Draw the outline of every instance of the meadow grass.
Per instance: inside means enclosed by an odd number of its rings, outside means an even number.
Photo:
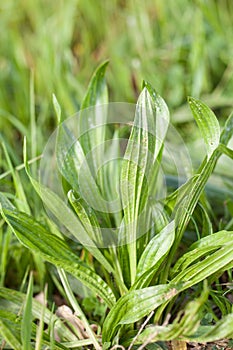
[[[0,276],[1,313],[0,328],[2,347],[9,345],[15,349],[43,348],[62,349],[83,347],[106,348],[120,343],[127,347],[134,342],[138,347],[149,339],[153,342],[180,339],[184,341],[211,341],[232,337],[232,299],[227,297],[232,291],[232,254],[233,202],[232,187],[232,120],[227,118],[232,108],[232,17],[233,7],[230,1],[195,1],[179,0],[169,6],[163,1],[120,1],[102,2],[77,0],[52,2],[37,0],[11,0],[0,5],[1,14],[0,63],[1,70],[0,91],[0,166],[1,170],[0,181],[2,213],[0,220],[1,259]],[[171,123],[177,126],[187,145],[194,167],[188,181],[176,192],[177,177],[167,171],[167,179],[170,190],[164,201],[165,209],[160,212],[156,207],[148,208],[148,218],[156,227],[136,242],[132,240],[124,247],[97,248],[95,243],[89,250],[62,235],[58,228],[47,215],[36,191],[40,192],[35,179],[41,154],[51,133],[57,125],[82,108],[95,104],[99,96],[107,103],[102,87],[106,87],[104,78],[95,74],[87,91],[87,84],[95,67],[106,58],[110,61],[106,77],[110,101],[135,102],[140,94],[139,102],[152,109],[162,104],[164,114],[168,113],[159,95],[153,100],[154,86],[171,110]],[[104,180],[120,181],[120,193],[127,193],[124,180],[133,181],[135,207],[129,207],[120,214],[120,219],[128,223],[139,215],[141,206],[147,208],[150,199],[141,194],[148,190],[144,175],[127,162],[113,174],[110,166],[103,175]],[[65,169],[62,173],[69,185],[67,193],[70,204],[87,237],[93,237],[102,221],[119,223],[119,215],[104,216],[94,212],[90,219],[87,204],[79,201],[78,190],[70,174],[76,169]],[[53,299],[58,290],[77,315],[65,316],[65,324],[55,313]],[[133,143],[148,138],[151,147],[155,141],[148,133],[137,135],[137,123],[131,132],[129,127],[126,132]],[[32,296],[42,291],[49,304],[37,302]],[[189,98],[190,110],[186,101],[188,95],[202,100],[217,113],[217,119],[207,106],[198,100]],[[149,314],[151,326],[138,331],[139,326]],[[47,203],[52,211],[57,198],[51,194]],[[81,143],[84,154],[88,153],[85,138]],[[135,156],[129,144],[127,160]],[[153,151],[161,162],[159,151],[154,144]],[[25,135],[27,140],[23,161],[23,139]],[[95,220],[94,233],[87,229]],[[94,332],[90,325],[93,320],[98,329]],[[143,168],[143,160],[138,155],[139,165]],[[154,126],[153,118],[144,122]],[[111,128],[105,132],[115,138]],[[152,166],[156,174],[156,165],[147,163],[146,167]],[[105,197],[106,189],[98,184]],[[33,241],[32,233],[41,240]],[[51,254],[50,245],[56,248]],[[124,240],[124,224],[121,233]],[[165,322],[171,314],[171,322]],[[99,132],[95,137],[98,145]],[[111,194],[116,190],[108,187]],[[127,197],[121,201],[128,203]],[[57,266],[58,272],[52,266]]]

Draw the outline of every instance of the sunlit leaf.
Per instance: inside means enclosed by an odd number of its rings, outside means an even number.
[[[222,247],[222,246],[232,244],[233,246],[233,232],[229,231],[220,231],[209,236],[205,237],[200,240],[196,242],[190,247],[188,252],[182,255],[178,261],[176,263],[172,270],[173,275],[179,271],[184,270],[190,265],[194,263],[194,262],[215,251]]]
[[[163,143],[167,128],[168,113],[166,105],[162,99],[152,88],[149,84],[145,83],[146,86],[139,97],[136,108],[134,123],[131,132],[125,153],[122,166],[121,179],[121,193],[124,210],[124,218],[128,236],[129,248],[130,269],[131,273],[131,282],[134,283],[136,272],[136,264],[137,256],[135,242],[137,238],[137,232],[139,225],[140,216],[143,210],[146,210],[147,199],[151,190],[151,184],[154,184],[154,178],[156,174],[156,160]]]
[[[148,284],[155,273],[157,271],[163,260],[166,256],[170,249],[175,237],[175,222],[173,221],[167,225],[161,232],[155,235],[148,244],[145,249],[139,261],[137,268],[136,282],[133,288],[139,288],[148,285]]]
[[[104,323],[103,332],[103,342],[111,341],[120,325],[133,323],[139,320],[143,317],[147,315],[153,310],[162,304],[174,297],[179,291],[182,285],[169,284],[165,285],[159,285],[131,291],[129,292],[119,299],[109,313]]]
[[[189,97],[188,101],[192,112],[195,119],[201,132],[201,134],[204,140],[206,145],[208,158],[209,158],[218,145],[220,140],[220,128],[219,123],[215,115],[211,109],[202,102],[199,100]]]

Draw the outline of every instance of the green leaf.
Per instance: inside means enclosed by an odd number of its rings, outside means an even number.
[[[152,163],[153,159],[151,159],[154,153],[155,141],[153,135],[149,134],[149,130],[155,130],[154,117],[154,108],[148,92],[145,87],[139,98],[137,105],[134,123],[128,142],[123,161],[120,181],[122,202],[124,210],[124,219],[128,237],[127,241],[130,242],[129,247],[129,253],[131,277],[131,283],[134,283],[136,272],[136,263],[137,259],[136,246],[139,209],[144,207],[145,203],[145,195],[143,201],[141,193],[145,194],[148,190],[146,179],[146,172],[148,172],[148,163]]]
[[[123,161],[120,181],[121,187],[121,194],[124,211],[125,226],[128,233],[129,251],[131,278],[131,283],[134,283],[136,272],[136,263],[137,259],[136,246],[137,232],[139,228],[140,224],[139,220],[143,210],[146,211],[147,198],[154,184],[154,177],[157,172],[155,171],[157,158],[163,143],[167,127],[168,113],[166,105],[162,99],[152,88],[148,83],[140,95],[137,103],[134,122],[128,142]]]
[[[228,118],[222,131],[220,138],[220,142],[226,146],[230,140],[233,134],[233,111]]]
[[[194,285],[225,268],[229,269],[233,267],[233,245],[230,241],[230,243],[222,247],[216,251],[211,253],[213,247],[209,247],[209,254],[202,260],[195,263],[188,267],[185,267],[176,277],[172,279],[171,283],[185,282],[185,289]],[[207,249],[205,249],[205,254],[207,253]]]
[[[199,327],[202,316],[201,312],[208,298],[209,291],[207,287],[207,283],[205,283],[204,288],[200,296],[191,301],[187,303],[184,310],[180,310],[172,324],[169,324],[165,326],[154,326],[152,325],[143,331],[139,336],[136,343],[144,343],[148,338],[151,342],[155,342],[159,340],[167,341],[175,339],[183,338],[193,334]],[[123,344],[128,346],[128,341],[127,344]]]
[[[205,142],[207,150],[207,155],[209,159],[214,150],[218,147],[220,139],[220,128],[219,123],[215,115],[210,109],[209,107],[199,100],[189,97],[188,100],[191,110],[199,128],[202,136]]]
[[[70,202],[73,207],[83,226],[85,230],[88,234],[93,242],[97,243],[98,244],[102,244],[102,236],[100,227],[96,216],[94,210],[90,207],[88,205],[82,198],[76,198],[73,191],[71,191],[73,190],[69,191],[68,196]]]
[[[112,267],[102,253],[96,246],[95,242],[91,240],[91,239],[87,233],[84,229],[80,222],[73,212],[66,204],[61,198],[48,188],[42,185],[36,180],[31,176],[27,160],[26,143],[25,141],[24,146],[24,158],[25,168],[28,176],[32,184],[36,191],[42,199],[44,203],[58,220],[60,224],[64,225],[69,232],[79,241],[83,244],[88,251],[98,260],[109,273],[114,272]]]
[[[101,194],[100,189],[98,185],[90,168],[91,165],[89,161],[91,159],[85,155],[83,149],[79,141],[72,131],[75,126],[70,126],[70,129],[65,122],[59,125],[56,143],[56,159],[58,168],[60,173],[66,180],[70,185],[73,190],[79,195],[90,201],[89,206],[98,207],[99,211],[105,212],[102,214],[104,220],[107,221],[107,216],[103,214],[107,212],[107,208],[106,203]],[[74,122],[73,120],[70,121]]]
[[[122,210],[120,194],[120,177],[122,161],[121,159],[119,130],[116,130],[111,141],[108,140],[108,142],[104,156],[104,167],[102,167],[103,174],[101,173],[102,177],[101,177],[99,182],[101,186],[101,192],[104,198],[106,198],[108,211],[114,217],[115,223],[115,227],[119,227],[122,221]]]
[[[61,108],[59,103],[57,99],[55,94],[52,95],[53,100],[53,104],[57,119],[58,126],[60,124],[61,120]]]
[[[233,244],[233,232],[227,231],[220,231],[209,236],[205,237],[191,245],[188,252],[182,255],[180,259],[176,263],[172,270],[172,277],[180,271],[185,270],[188,266],[192,264],[197,260],[203,257],[212,253],[223,246]]]
[[[33,288],[33,276],[31,273],[30,276],[27,293],[25,301],[23,316],[22,320],[21,333],[21,340],[23,345],[23,349],[26,350],[30,350],[31,348],[31,337],[32,325],[31,327],[32,321],[32,308]]]
[[[171,340],[178,336],[184,341],[189,342],[196,342],[200,343],[213,342],[223,339],[228,339],[232,338],[233,334],[232,328],[233,322],[233,312],[225,316],[219,321],[215,325],[207,326],[202,326],[196,327],[198,321],[197,317],[198,315],[196,306],[198,306],[199,298],[198,299],[188,304],[185,310],[185,314],[180,323],[175,322],[171,325],[165,326],[156,326],[148,327],[138,338],[138,343],[142,343],[150,337],[152,342],[160,340]],[[184,328],[185,325],[188,328]],[[201,295],[200,299],[203,297]],[[123,345],[127,345],[127,343]]]
[[[168,108],[165,102],[162,97],[158,94],[151,84],[146,81],[143,81],[143,87],[145,87],[149,93],[151,99],[153,104],[154,104],[156,111],[155,129],[152,129],[152,133],[155,135],[155,144],[154,159],[156,159],[163,145],[167,132],[170,120],[170,117]],[[148,131],[151,131],[149,128]]]
[[[215,167],[218,160],[222,153],[217,148],[211,156],[209,160],[204,159],[196,174],[185,183],[181,188],[181,195],[179,195],[179,189],[175,194],[174,199],[172,195],[171,202],[177,199],[173,211],[173,215],[175,216],[176,224],[176,238],[169,254],[168,260],[165,268],[166,272],[163,273],[164,278],[163,282],[167,280],[171,265],[175,254],[177,250],[180,243],[181,238],[201,195],[207,182]]]
[[[19,332],[16,333],[14,328],[14,322],[16,322],[17,318],[13,313],[6,311],[4,311],[0,310],[0,333],[2,336],[11,347],[15,350],[22,350],[22,345],[20,342],[19,336]]]
[[[88,108],[88,107],[96,105],[104,104],[108,102],[107,91],[107,89],[105,79],[105,72],[108,65],[109,61],[106,61],[99,65],[99,66],[94,73],[87,89],[87,92],[82,103],[81,108],[82,109]]]
[[[109,61],[106,61],[97,68],[92,77],[88,87],[86,95],[82,103],[81,108],[79,119],[79,129],[80,141],[83,148],[85,154],[87,154],[91,151],[98,145],[104,144],[106,131],[107,113],[108,93],[106,84],[105,79],[105,72]],[[95,169],[98,169],[98,165],[100,165],[102,155],[101,154],[100,150],[97,149],[95,155],[96,157],[92,159]]]
[[[46,308],[45,311],[44,316],[44,320],[49,326],[50,322],[51,322],[55,323],[56,327],[56,332],[58,332],[58,335],[63,337],[63,339],[66,339],[70,341],[74,341],[76,339],[72,332],[66,327],[60,318],[59,318],[54,314]],[[26,295],[18,291],[2,287],[0,287],[0,297],[6,301],[10,302],[10,306],[12,309],[12,304],[17,307],[17,312],[19,313],[26,298]],[[32,302],[32,311],[33,317],[38,319],[40,318],[43,306],[37,300],[33,299]],[[19,337],[20,339],[20,334]]]
[[[19,340],[20,336],[20,327],[21,317],[12,312],[4,310],[0,310],[0,333],[4,339],[5,340],[12,346],[12,349],[18,349],[23,350],[21,349],[26,349],[26,344],[21,344]],[[45,332],[47,331],[43,331],[43,336],[42,343],[40,349],[50,345],[51,345],[49,335]],[[52,349],[55,350],[67,350],[68,348],[63,345],[58,343],[59,342],[54,341]],[[32,338],[31,336],[33,343],[36,339],[36,335],[38,327],[33,323],[31,323],[32,333]],[[64,334],[62,334],[63,339],[64,338]],[[59,323],[60,322],[62,321],[58,319]]]
[[[112,340],[116,333],[120,325],[126,324],[130,324],[136,322],[148,314],[159,306],[171,299],[180,291],[181,285],[169,284],[165,285],[159,285],[145,288],[138,290],[134,290],[129,292],[120,298],[111,310],[108,315],[104,323],[102,336],[103,342],[107,342]]]
[[[67,246],[63,241],[49,232],[38,222],[26,214],[16,211],[10,211],[3,208],[3,216],[13,230],[18,239],[27,247],[32,250],[39,253],[41,257],[55,265],[62,268],[70,273],[102,298],[110,308],[115,304],[115,298],[109,286],[93,271],[80,260]]]
[[[138,289],[147,286],[150,282],[151,279],[158,269],[164,259],[167,255],[173,243],[175,236],[175,222],[173,221],[166,226],[166,227],[162,229],[160,233],[156,234],[151,240],[146,247],[139,261],[137,268],[137,272],[135,286],[134,284],[133,289]]]
[[[193,335],[186,338],[186,339],[191,341],[206,342],[211,342],[216,341],[222,339],[229,339],[233,337],[233,313],[231,313],[225,316],[213,326],[200,326],[196,333],[196,334]]]

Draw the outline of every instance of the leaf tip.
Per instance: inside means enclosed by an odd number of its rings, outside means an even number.
[[[54,93],[52,94],[53,106],[56,114],[58,125],[61,123],[61,108],[59,103],[55,94]]]

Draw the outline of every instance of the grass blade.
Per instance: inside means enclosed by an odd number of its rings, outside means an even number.
[[[37,327],[36,338],[35,350],[40,350],[42,347],[43,341],[43,337],[44,331],[43,333],[44,325],[44,316],[46,307],[47,299],[47,285],[45,285],[43,296],[43,300],[42,304],[41,313],[39,321],[39,326]]]
[[[82,320],[85,327],[86,331],[89,336],[90,340],[91,340],[93,345],[96,350],[101,350],[101,348],[85,316],[85,315],[79,305],[72,291],[70,286],[66,275],[64,271],[60,269],[58,269],[59,274],[68,299],[74,310],[76,315],[77,316]]]
[[[24,350],[30,350],[31,348],[31,341],[32,321],[32,308],[33,288],[33,276],[31,272],[30,276],[29,281],[26,298],[25,301],[23,316],[22,320],[21,333],[21,338],[23,349]]]
[[[22,184],[18,173],[15,170],[13,166],[9,155],[6,147],[4,143],[2,143],[3,150],[5,155],[10,172],[12,176],[16,193],[16,200],[17,206],[21,208],[21,210],[25,211],[26,213],[30,214],[30,210]]]
[[[22,350],[22,345],[19,340],[15,333],[14,326],[13,328],[12,322],[7,321],[0,316],[0,332],[2,336],[11,347],[15,350]],[[7,316],[3,317],[6,318]]]
[[[69,341],[73,341],[75,340],[75,336],[71,332],[58,317],[46,308],[45,311],[44,316],[44,320],[46,324],[49,324],[50,322],[54,322],[56,331],[60,337]],[[8,301],[16,307],[18,313],[19,312],[21,311],[22,305],[25,301],[26,297],[26,295],[20,292],[10,289],[2,287],[0,287],[0,297],[6,301]],[[32,302],[32,313],[33,317],[39,319],[41,315],[43,306],[37,300],[33,299]],[[19,336],[20,338],[20,333]]]

